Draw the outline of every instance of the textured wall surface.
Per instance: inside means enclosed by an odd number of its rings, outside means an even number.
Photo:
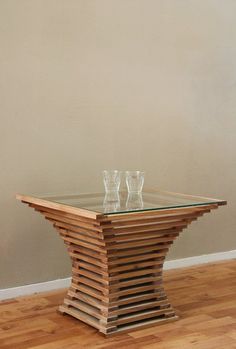
[[[172,248],[169,259],[179,258],[235,249],[236,155],[236,0],[91,0],[0,0],[0,193],[0,237],[0,288],[10,287],[66,277],[70,275],[70,263],[62,243],[53,228],[37,213],[16,201],[14,197],[16,192],[28,194],[32,193],[87,192],[97,190],[101,187],[101,172],[103,168],[146,169],[146,184],[174,191],[226,199],[229,204],[193,223]]]

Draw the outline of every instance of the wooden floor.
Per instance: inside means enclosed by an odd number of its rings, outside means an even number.
[[[236,259],[226,262],[214,263],[200,266],[169,271],[165,272],[165,286],[171,302],[180,317],[178,321],[111,337],[106,339],[93,328],[67,315],[63,316],[56,311],[63,298],[65,291],[51,292],[0,302],[0,349],[24,349],[28,348],[47,349],[63,349],[100,348],[113,349],[117,348],[138,349],[222,349],[229,349],[236,348]]]

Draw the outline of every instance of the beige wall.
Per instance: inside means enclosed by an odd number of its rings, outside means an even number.
[[[97,190],[101,184],[101,169],[116,167],[122,169],[142,168],[147,172],[146,184],[169,190],[222,198],[229,200],[229,206],[221,208],[192,225],[174,245],[168,259],[178,258],[236,249],[235,231],[236,169],[236,1],[232,0],[9,0],[0,0],[0,181],[1,185],[0,208],[1,221],[0,288],[9,287],[66,277],[70,274],[70,264],[63,245],[53,228],[41,216],[15,200],[14,193],[33,193],[73,191],[83,192]]]

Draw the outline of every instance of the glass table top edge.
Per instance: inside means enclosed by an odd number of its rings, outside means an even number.
[[[133,208],[121,207],[118,209],[112,209],[105,211],[103,203],[102,207],[102,200],[99,204],[100,209],[95,209],[95,206],[89,208],[82,204],[76,206],[76,205],[63,202],[62,198],[70,198],[71,200],[76,198],[79,200],[86,198],[94,199],[98,198],[103,200],[106,194],[102,192],[91,194],[93,193],[82,193],[77,195],[73,194],[63,195],[65,196],[47,195],[18,195],[22,201],[25,198],[31,198],[34,200],[38,200],[45,204],[47,202],[51,204],[57,205],[61,205],[61,207],[67,207],[75,209],[79,213],[84,211],[91,214],[95,216],[112,215],[125,214],[138,212],[159,211],[163,210],[184,208],[191,207],[211,205],[224,205],[228,203],[224,200],[208,198],[200,196],[196,196],[171,192],[150,190],[143,191],[142,195],[153,195],[160,196],[163,201],[166,195],[174,198],[191,200],[190,199],[195,199],[195,201],[186,203],[167,203],[159,207],[153,203],[146,207],[139,207]],[[127,191],[122,191],[118,194],[128,195]]]

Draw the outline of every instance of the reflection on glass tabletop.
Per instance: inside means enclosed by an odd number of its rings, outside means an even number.
[[[105,193],[82,194],[74,195],[48,196],[40,196],[32,195],[35,197],[48,201],[74,207],[84,209],[103,214],[115,214],[129,212],[142,211],[157,210],[173,208],[195,206],[213,204],[221,205],[226,204],[226,201],[197,196],[188,195],[156,190],[144,190],[141,194],[135,193],[128,193],[125,191]]]

